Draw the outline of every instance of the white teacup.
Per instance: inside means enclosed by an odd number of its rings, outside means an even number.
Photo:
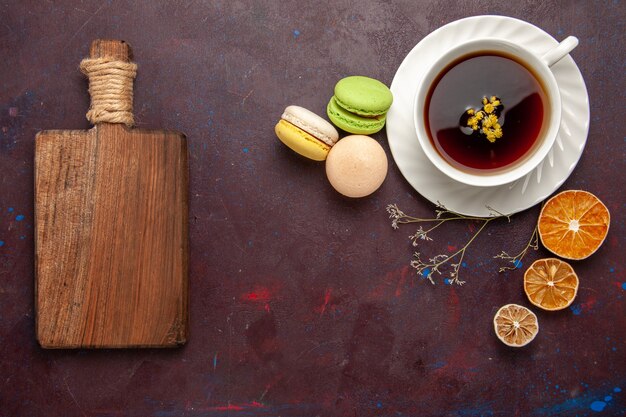
[[[578,45],[578,39],[571,35],[556,46],[540,56],[521,46],[503,39],[487,38],[472,40],[454,47],[443,54],[425,73],[419,85],[414,101],[414,121],[418,139],[427,157],[439,170],[454,180],[474,186],[496,186],[512,182],[524,176],[536,167],[547,155],[554,143],[560,126],[561,116],[561,98],[557,82],[550,68]],[[441,72],[450,64],[461,57],[483,51],[492,51],[514,56],[528,67],[545,89],[547,113],[541,135],[529,154],[504,169],[479,173],[467,172],[453,166],[439,154],[429,137],[424,119],[426,101],[432,84]]]

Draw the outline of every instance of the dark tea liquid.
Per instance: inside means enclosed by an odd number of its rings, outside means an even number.
[[[514,58],[498,52],[485,51],[471,54],[460,58],[444,69],[434,81],[427,96],[424,118],[431,141],[441,156],[454,167],[471,173],[500,171],[513,167],[525,159],[538,144],[538,138],[542,136],[547,115],[547,100],[544,90],[538,80],[528,68]],[[468,108],[481,109],[481,98],[496,96],[503,102],[501,121],[503,136],[492,143],[477,132],[466,134],[461,129],[461,118]]]

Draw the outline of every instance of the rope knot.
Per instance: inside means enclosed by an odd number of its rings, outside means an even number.
[[[93,124],[101,122],[112,123],[122,123],[130,127],[134,125],[133,108],[133,81],[136,76],[137,64],[116,60],[109,58],[88,58],[81,61],[80,66],[81,72],[89,78],[89,92],[91,96],[90,108],[86,115],[87,119]]]

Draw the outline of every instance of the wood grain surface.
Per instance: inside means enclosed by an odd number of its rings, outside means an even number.
[[[55,130],[41,132],[36,137],[35,160],[35,225],[37,338],[44,348],[165,347],[184,344],[187,336],[187,189],[188,177],[186,137],[171,131],[129,129],[121,124],[100,123],[88,131]],[[91,57],[110,56],[128,61],[131,51],[126,43],[114,41],[94,41],[91,50]]]

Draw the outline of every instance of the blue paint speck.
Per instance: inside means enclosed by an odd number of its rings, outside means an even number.
[[[466,262],[462,262],[462,267],[467,267],[467,266]]]
[[[609,272],[613,273],[615,270],[612,266],[609,270]]]
[[[244,146],[243,151],[244,153],[248,153],[249,152],[249,148],[245,147]]]
[[[382,408],[382,403],[381,402],[377,402],[377,408]]]
[[[610,396],[605,396],[604,401],[606,402],[610,402],[612,399],[612,397]]]
[[[626,290],[626,282],[623,282],[621,286],[623,290]]]
[[[555,389],[559,389],[559,385],[555,385]]]
[[[424,269],[421,273],[422,277],[425,278],[429,275],[431,271],[429,270],[431,269],[428,268]]]
[[[603,411],[606,406],[606,403],[602,401],[593,401],[590,406],[591,410],[598,412],[599,412]]]
[[[612,347],[612,351],[615,351],[613,352],[617,351],[617,349],[614,345],[614,347]]]
[[[622,388],[616,387],[612,390],[616,393],[618,393],[622,391],[621,389]]]
[[[14,208],[10,207],[8,209],[9,214],[10,212],[11,214],[14,210]]]
[[[295,39],[296,38],[300,35],[300,31],[296,29],[296,30],[293,31],[293,35]]]
[[[521,268],[523,264],[520,260],[516,259],[516,261],[515,259],[513,263],[515,267],[516,268]]]
[[[582,312],[582,306],[579,304],[574,305],[570,306],[570,308],[572,311],[574,315],[580,315]]]
[[[4,246],[5,242],[0,240],[0,247]]]
[[[548,406],[536,409],[534,415],[548,416],[561,415],[561,414],[569,411],[581,409],[583,407],[589,406],[588,404],[582,397],[578,397],[568,399],[561,403]]]
[[[446,279],[445,277],[444,282],[446,285],[450,285],[451,283],[451,282],[447,277]]]
[[[20,221],[24,220],[25,216],[23,215],[17,215],[15,218],[16,221]]]
[[[21,240],[23,240],[27,237],[25,235],[21,235],[19,238]]]

